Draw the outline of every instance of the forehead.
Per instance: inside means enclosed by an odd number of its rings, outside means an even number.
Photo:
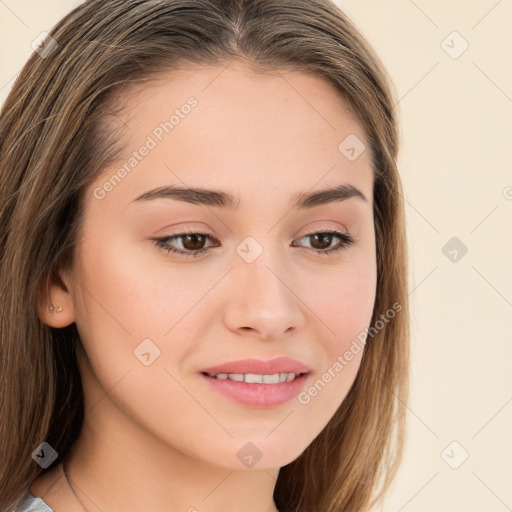
[[[280,188],[296,193],[316,186],[322,188],[349,182],[370,196],[373,180],[370,151],[364,149],[355,159],[346,157],[346,141],[355,142],[357,151],[369,147],[363,130],[340,92],[327,80],[304,72],[285,70],[257,73],[238,63],[232,62],[224,66],[193,66],[161,73],[154,80],[125,89],[117,101],[123,107],[113,122],[118,124],[126,144],[125,151],[102,178],[134,158],[134,153],[145,146],[152,148],[130,168],[120,188],[132,200],[144,187],[180,183],[186,186],[201,186],[242,191],[247,188],[254,194]]]

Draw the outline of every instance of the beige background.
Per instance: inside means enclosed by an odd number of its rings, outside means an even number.
[[[405,461],[382,512],[504,512],[512,509],[512,334],[511,322],[512,304],[512,76],[510,63],[512,4],[509,0],[451,1],[402,0],[378,1],[347,0],[339,3],[376,48],[392,76],[399,94],[403,139],[400,169],[404,180],[411,258],[411,288],[413,333],[412,394],[409,411],[409,434]],[[56,0],[41,2],[21,0],[0,0],[0,103],[5,99],[20,68],[31,52],[31,41],[80,2]],[[441,249],[454,236],[469,249],[464,256],[456,246]],[[456,470],[449,466],[458,465],[466,452],[470,455]]]

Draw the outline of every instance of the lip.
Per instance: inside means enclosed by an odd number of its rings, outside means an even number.
[[[296,360],[284,357],[280,357],[275,359],[264,361],[256,359],[248,359],[229,362],[204,369],[201,373],[201,377],[216,391],[222,395],[238,403],[252,407],[263,408],[278,406],[295,398],[309,379],[311,370],[304,364]],[[210,376],[220,373],[251,373],[269,375],[282,372],[301,374],[292,381],[274,384],[250,383],[235,381],[228,379],[221,380]]]
[[[242,374],[251,373],[269,375],[282,372],[299,374],[302,373],[307,373],[311,371],[309,367],[302,362],[286,357],[280,357],[270,360],[261,360],[253,358],[228,362],[204,369],[202,372],[212,375],[223,373],[244,373]]]

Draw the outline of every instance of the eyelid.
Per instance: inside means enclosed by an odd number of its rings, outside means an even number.
[[[303,231],[301,230],[306,229],[308,234],[312,232],[314,233],[321,232],[339,232],[345,234],[349,234],[349,230],[346,226],[340,223],[334,223],[334,221],[325,219],[320,219],[308,223],[298,232]]]
[[[316,228],[315,228],[306,232],[305,234],[298,237],[296,238],[302,238],[302,237],[311,235],[319,233],[331,233],[335,234],[336,233],[342,235],[350,236],[350,234],[347,230],[343,230],[337,227],[333,226],[325,228],[324,227]]]

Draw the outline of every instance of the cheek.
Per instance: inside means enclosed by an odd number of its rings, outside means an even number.
[[[169,318],[169,311],[175,311],[178,318],[181,310],[187,306],[186,285],[180,283],[179,273],[166,283],[166,274],[153,265],[148,265],[143,253],[153,249],[128,243],[123,237],[114,235],[116,230],[112,229],[107,237],[91,239],[89,243],[83,245],[80,254],[80,281],[83,291],[78,314],[86,329],[100,326],[103,333],[96,333],[100,339],[105,337],[105,329],[125,338],[131,338],[134,342],[138,339],[152,336],[160,337],[167,332],[176,320],[174,316]]]
[[[111,228],[108,236],[99,237],[98,233],[81,247],[79,258],[80,299],[77,304],[76,324],[88,359],[96,376],[104,388],[110,389],[129,370],[127,381],[142,382],[151,397],[151,389],[162,389],[162,379],[165,383],[171,378],[164,372],[165,367],[174,371],[194,348],[194,343],[182,343],[184,336],[194,337],[201,325],[200,321],[193,322],[200,308],[196,308],[198,301],[218,279],[218,275],[202,275],[191,281],[191,273],[176,271],[165,265],[164,259],[159,265],[148,264],[147,252],[154,250],[147,244],[132,244]],[[143,389],[129,391],[134,400],[138,399]],[[149,351],[151,364],[145,367],[142,360]]]
[[[369,326],[373,312],[376,294],[377,272],[375,255],[371,247],[366,247],[348,256],[338,264],[310,274],[303,278],[302,288],[305,301],[325,329],[328,346],[331,357],[335,354],[349,346],[352,340]]]
[[[184,357],[188,348],[172,343],[173,330],[168,336],[164,336],[191,306],[183,297],[183,291],[187,289],[186,282],[172,287],[162,282],[162,276],[158,279],[156,269],[142,266],[140,256],[134,248],[122,250],[123,245],[114,237],[100,241],[95,240],[83,245],[80,254],[80,273],[78,278],[82,291],[77,306],[76,322],[86,357],[81,366],[87,402],[86,409],[95,408],[95,414],[111,414],[113,409],[108,410],[104,396],[108,390],[110,399],[122,411],[148,431],[158,428],[162,438],[169,435],[168,430],[180,427],[187,432],[185,443],[200,435],[200,431],[190,426],[197,422],[198,411],[192,407],[190,398],[173,377],[179,378],[174,369]],[[178,323],[176,332],[182,327]],[[179,417],[178,426],[176,418],[177,413]]]
[[[340,281],[332,284],[325,289],[325,293],[318,296],[317,309],[325,329],[321,330],[326,334],[318,339],[323,355],[315,376],[297,397],[298,406],[308,417],[313,415],[316,421],[309,424],[308,435],[317,435],[332,418],[345,399],[357,376],[364,351],[365,332],[371,321],[375,298],[375,280],[371,264],[362,275],[356,272],[340,275]]]
[[[125,371],[137,362],[133,351],[144,339],[155,337],[161,334],[159,327],[153,328],[153,315],[155,310],[155,303],[151,293],[151,287],[146,278],[145,269],[140,267],[134,259],[134,254],[123,245],[115,235],[115,230],[110,230],[110,237],[102,236],[99,227],[96,236],[90,236],[80,248],[79,255],[79,272],[78,277],[80,293],[76,305],[76,322],[84,348],[91,362],[105,378],[115,380],[119,378],[119,372]]]
[[[339,283],[332,283],[324,298],[324,308],[329,325],[334,332],[338,347],[340,350],[369,325],[373,311],[376,291],[376,284],[375,273],[371,267],[359,271],[355,269],[340,276]]]
[[[312,406],[325,424],[335,412],[345,398],[357,375],[364,351],[365,335],[370,324],[375,303],[377,274],[376,261],[370,248],[366,248],[360,254],[333,269],[323,275],[316,274],[314,278],[310,277],[304,284],[304,289],[310,290],[306,297],[305,301],[318,319],[317,325],[321,326],[319,333],[318,344],[325,356],[319,366],[316,378],[298,399],[303,406]]]

